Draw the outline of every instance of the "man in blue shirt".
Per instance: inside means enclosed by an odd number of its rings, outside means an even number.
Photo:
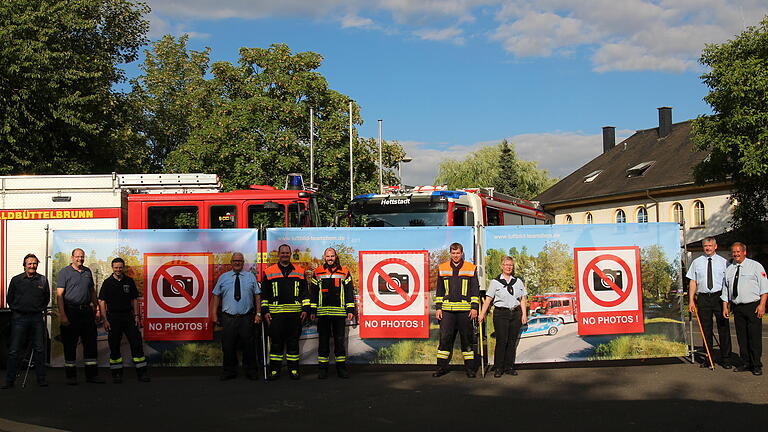
[[[225,273],[220,276],[213,290],[212,314],[214,323],[223,326],[222,344],[223,356],[223,372],[220,380],[227,380],[234,379],[237,375],[237,351],[238,341],[242,342],[243,352],[243,362],[248,379],[254,380],[258,379],[257,364],[255,347],[254,324],[261,323],[260,303],[260,287],[253,272],[243,272],[244,262],[244,257],[242,253],[234,252],[231,258],[232,270]],[[221,313],[218,312],[221,305]]]
[[[720,345],[720,363],[724,369],[731,369],[731,339],[728,319],[724,318],[721,312],[720,298],[724,285],[726,268],[728,264],[726,259],[716,254],[717,244],[714,238],[708,237],[702,240],[702,244],[705,254],[695,259],[691,264],[686,276],[690,280],[689,287],[689,311],[695,313],[698,308],[698,316],[703,332],[702,336],[711,353],[713,349],[713,323],[712,318],[714,314],[717,325]],[[708,367],[707,361],[701,362],[701,367]]]

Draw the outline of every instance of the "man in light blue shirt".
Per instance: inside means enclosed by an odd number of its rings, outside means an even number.
[[[232,270],[224,273],[219,278],[213,290],[212,314],[214,323],[223,325],[222,343],[223,359],[223,372],[220,380],[228,380],[236,377],[238,364],[237,353],[238,339],[243,345],[243,363],[246,370],[246,376],[252,380],[258,379],[258,366],[256,358],[254,324],[261,323],[260,303],[260,287],[253,272],[243,272],[244,262],[244,257],[242,253],[234,252],[231,259]],[[221,305],[221,313],[218,312]]]
[[[737,242],[730,247],[734,263],[727,268],[725,278],[725,288],[722,294],[722,313],[725,318],[729,317],[728,302],[731,302],[740,355],[743,364],[735,368],[735,372],[751,371],[755,375],[762,375],[762,319],[764,315],[768,298],[768,279],[764,267],[756,261],[746,258],[747,248],[743,243]]]
[[[720,346],[720,363],[724,369],[732,368],[730,359],[731,347],[731,339],[728,319],[723,317],[720,299],[725,279],[725,273],[728,263],[726,259],[716,254],[717,244],[714,238],[708,237],[702,240],[702,244],[705,254],[695,259],[691,264],[686,276],[690,280],[689,287],[689,311],[695,313],[698,308],[698,318],[703,332],[702,336],[711,354],[713,351],[713,314],[717,324]],[[700,365],[707,368],[708,362],[704,359]]]

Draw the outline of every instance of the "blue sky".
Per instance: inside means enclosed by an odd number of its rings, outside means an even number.
[[[359,102],[365,122],[360,129],[361,136],[378,136],[377,119],[383,119],[383,138],[401,142],[414,161],[403,165],[403,180],[409,184],[431,184],[441,160],[462,158],[469,152],[507,137],[515,144],[520,158],[536,161],[553,175],[561,178],[601,153],[601,126],[616,126],[619,140],[638,130],[657,126],[657,106],[672,106],[675,123],[711,112],[702,99],[708,91],[699,78],[703,70],[696,62],[705,43],[722,43],[768,14],[768,4],[763,0],[538,0],[361,0],[357,1],[325,0],[147,0],[152,9],[150,37],[155,39],[165,34],[189,34],[191,49],[210,47],[212,60],[237,61],[239,47],[267,47],[273,43],[286,43],[294,52],[315,51],[326,57],[320,70],[332,87]],[[136,64],[127,67],[130,76],[139,73]]]

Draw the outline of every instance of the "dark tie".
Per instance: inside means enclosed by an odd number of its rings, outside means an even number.
[[[239,273],[235,273],[234,294],[234,299],[238,302],[241,298],[241,288],[240,284]]]
[[[734,277],[732,291],[732,300],[736,299],[738,295],[738,285],[740,270],[740,265],[737,265],[737,270]]]
[[[713,288],[713,278],[712,261],[712,257],[708,258],[707,275],[707,288],[709,292],[712,292]]]

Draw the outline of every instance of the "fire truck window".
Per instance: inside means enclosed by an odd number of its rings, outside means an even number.
[[[501,224],[501,215],[499,209],[487,208],[487,226],[496,226]]]
[[[301,227],[305,226],[306,215],[306,211],[304,205],[300,203],[297,203],[288,205],[288,212],[289,226],[294,227]]]
[[[219,205],[210,207],[210,228],[219,228],[228,229],[237,227],[237,210],[235,205]]]
[[[248,228],[256,228],[285,227],[285,219],[284,206],[276,203],[267,203],[260,205],[250,205],[248,208]]]
[[[523,225],[522,216],[518,214],[508,213],[504,213],[503,215],[504,225]]]
[[[147,227],[150,229],[195,229],[199,228],[198,207],[194,206],[151,206],[148,210],[148,220]]]
[[[467,210],[466,207],[456,207],[453,211],[453,223],[455,226],[466,225],[466,223],[465,219],[467,214]]]
[[[568,306],[570,305],[570,301],[568,300],[563,300],[563,306]]]

